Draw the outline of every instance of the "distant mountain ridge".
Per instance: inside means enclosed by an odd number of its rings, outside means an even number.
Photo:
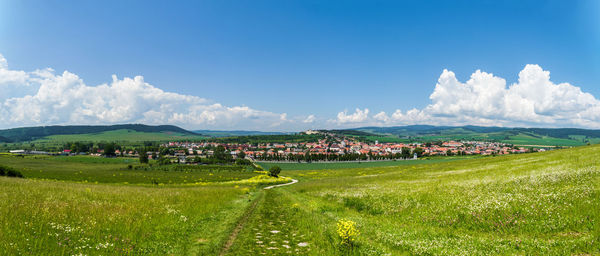
[[[124,129],[142,132],[173,132],[192,135],[198,135],[198,134],[173,125],[159,125],[155,126],[139,124],[121,124],[117,125],[91,125],[55,126],[24,127],[0,130],[0,141],[5,142],[11,142],[30,141],[53,135],[82,134],[95,133]]]

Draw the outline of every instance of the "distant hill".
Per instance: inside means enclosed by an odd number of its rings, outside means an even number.
[[[193,132],[200,134],[208,136],[217,137],[230,137],[245,136],[266,135],[286,135],[291,133],[277,132],[270,132],[252,131],[236,130],[230,131],[208,130],[197,130]]]
[[[412,125],[408,126],[382,127],[363,127],[350,130],[354,130],[368,132],[378,134],[391,134],[401,136],[413,136],[431,134],[438,134],[447,133],[448,131],[452,131],[452,133],[469,133],[473,132],[478,133],[485,133],[500,132],[509,130],[512,128],[498,127],[492,127],[470,126],[442,126],[420,125]]]
[[[51,126],[29,127],[0,130],[0,141],[9,142],[31,141],[44,138],[49,136],[60,135],[66,135],[89,134],[106,132],[118,130],[128,130],[138,132],[149,133],[170,132],[189,135],[200,135],[193,132],[171,125],[164,125],[154,126],[139,124],[123,124],[119,125],[93,126],[90,125],[82,126]]]
[[[2,136],[0,136],[0,142],[11,142],[11,140]]]
[[[600,143],[600,130],[581,129],[573,128],[519,128],[497,127],[467,126],[442,126],[420,125],[411,125],[409,126],[381,127],[363,127],[351,129],[347,129],[345,133],[349,135],[353,135],[349,131],[367,133],[371,135],[359,134],[353,134],[370,140],[378,140],[384,142],[398,142],[450,140],[475,140],[494,141],[518,145],[572,146],[583,145],[587,143]],[[334,131],[340,133],[339,129]]]

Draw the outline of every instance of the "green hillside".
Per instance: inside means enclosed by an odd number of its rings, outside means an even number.
[[[493,127],[465,126],[458,127],[442,126],[412,125],[414,126],[382,127],[367,127],[351,129],[360,132],[366,132],[372,135],[357,135],[369,141],[392,142],[420,142],[452,140],[471,140],[500,142],[517,145],[564,146],[577,146],[584,145],[588,143],[600,143],[600,130],[575,129],[571,128],[559,128],[555,129],[547,128],[515,128]]]
[[[91,126],[52,126],[30,127],[8,129],[4,130],[0,130],[0,138],[4,138],[8,142],[32,141],[50,136],[57,135],[93,134],[103,133],[103,132],[119,130],[129,130],[144,133],[159,133],[168,132],[189,135],[197,135],[197,134],[178,127],[177,126],[167,125],[152,126],[139,124],[125,124],[123,125]]]
[[[265,135],[285,135],[289,133],[277,132],[270,132],[252,131],[234,130],[230,131],[208,130],[197,130],[193,132],[200,134],[213,137],[225,137],[244,136]]]
[[[143,132],[125,129],[115,130],[97,133],[81,134],[57,135],[53,135],[40,139],[34,141],[34,143],[59,143],[79,141],[94,142],[109,141],[120,142],[118,141],[131,142],[156,141],[188,140],[201,139],[204,137],[195,134],[174,132],[165,131],[161,132]]]

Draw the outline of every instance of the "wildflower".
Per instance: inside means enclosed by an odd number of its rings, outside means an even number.
[[[359,234],[359,232],[354,221],[344,219],[340,219],[337,224],[337,231],[338,235],[341,239],[341,244],[344,245],[352,245],[354,241]]]

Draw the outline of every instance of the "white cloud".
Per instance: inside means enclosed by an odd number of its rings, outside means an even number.
[[[430,96],[431,103],[423,109],[412,109],[405,112],[397,109],[391,116],[384,112],[380,112],[371,117],[361,111],[349,116],[344,112],[338,114],[338,120],[355,121],[371,125],[397,125],[420,124],[453,125],[518,126],[542,126],[547,127],[570,126],[596,128],[600,125],[600,101],[590,94],[582,92],[580,88],[567,83],[554,84],[550,79],[550,72],[543,70],[539,65],[526,65],[524,69],[520,72],[518,82],[507,87],[505,79],[478,70],[473,73],[469,80],[464,83],[460,82],[452,71],[444,70],[440,76],[433,92]]]
[[[0,55],[0,69],[7,69],[8,67],[7,61],[3,55]]]
[[[57,124],[99,124],[122,123],[174,124],[190,128],[215,128],[224,129],[240,127],[265,130],[289,122],[286,113],[279,113],[257,110],[244,106],[229,107],[195,96],[166,92],[144,81],[142,76],[120,79],[114,76],[109,84],[103,84],[96,86],[88,86],[76,75],[67,71],[57,75],[52,69],[38,70],[31,72],[9,70],[5,59],[0,54],[0,88],[2,92],[0,99],[0,124],[6,127]],[[18,96],[4,94],[10,89],[23,93],[25,87],[32,88],[33,92]]]
[[[339,112],[337,116],[337,122],[341,124],[352,123],[361,123],[367,121],[368,117],[369,109],[366,109],[362,110],[358,108],[356,108],[355,113],[351,114],[348,114],[346,110],[342,112]]]
[[[550,79],[550,73],[537,65],[528,65],[520,72],[518,82],[508,85],[504,79],[479,70],[475,71],[467,82],[460,82],[452,71],[444,70],[440,76],[430,97],[431,102],[423,109],[397,110],[388,114],[382,111],[370,116],[369,109],[355,109],[354,113],[339,112],[335,118],[327,121],[317,119],[315,115],[288,117],[286,113],[278,113],[254,109],[246,106],[225,106],[197,96],[166,92],[146,82],[142,76],[118,78],[114,75],[111,82],[95,86],[86,85],[77,75],[67,71],[57,74],[53,69],[41,69],[30,72],[10,69],[5,58],[0,54],[0,128],[23,126],[62,124],[101,124],[124,123],[172,124],[189,128],[279,130],[297,130],[311,126],[354,127],[364,125],[406,125],[411,124],[513,126],[544,126],[548,127],[569,126],[595,128],[600,127],[600,101],[590,94],[583,92],[580,88],[567,83],[554,84]]]
[[[29,76],[28,72],[21,71],[9,70],[7,62],[5,58],[0,53],[0,101],[15,96],[22,95],[26,92],[30,92],[30,83],[28,82]]]
[[[315,115],[310,115],[306,117],[307,118],[302,121],[304,123],[313,123],[315,120]]]
[[[497,122],[502,124],[521,125],[539,125],[544,126],[567,125],[583,126],[590,125],[597,125],[600,120],[589,113],[589,109],[600,106],[600,101],[590,94],[582,92],[580,88],[566,83],[555,84],[550,79],[550,72],[543,70],[539,65],[528,65],[520,72],[518,82],[507,87],[504,79],[497,77],[490,73],[476,71],[466,83],[462,83],[457,80],[453,72],[444,70],[430,98],[433,102],[422,111],[431,116],[458,120],[463,119],[474,121],[480,124],[487,124]]]
[[[373,116],[374,119],[381,122],[386,123],[390,121],[390,117],[383,111],[382,111],[377,114]]]

